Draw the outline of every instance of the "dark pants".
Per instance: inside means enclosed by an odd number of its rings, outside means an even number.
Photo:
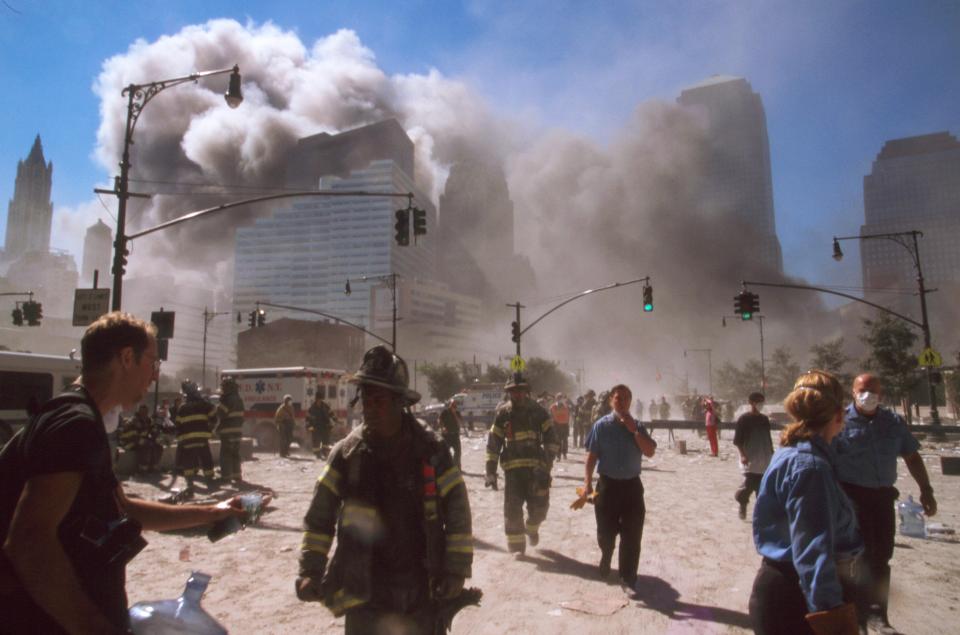
[[[573,429],[573,441],[574,447],[578,448],[582,446],[584,439],[584,434],[582,425],[578,423],[574,423],[572,427]]]
[[[597,538],[598,544],[605,559],[611,558],[617,536],[620,536],[619,557],[619,576],[631,586],[636,581],[645,515],[644,488],[639,477],[624,480],[614,479],[600,474],[595,502],[595,514],[597,525]]]
[[[805,620],[808,608],[799,583],[799,577],[792,563],[780,563],[764,558],[755,578],[749,602],[749,614],[755,635],[811,635],[814,633]]]
[[[444,441],[450,448],[453,452],[453,459],[458,468],[461,467],[461,460],[462,452],[461,441],[459,435],[450,435],[444,434],[442,438]]]
[[[549,507],[549,483],[543,475],[530,468],[517,468],[505,471],[504,502],[504,527],[509,551],[523,553],[525,550],[527,534],[538,534],[540,525],[546,518]],[[527,519],[525,523],[523,508],[525,502],[527,507]]]
[[[757,493],[762,479],[763,474],[749,473],[745,473],[743,482],[737,490],[735,494],[735,499],[742,507],[746,507],[751,495]]]
[[[175,456],[176,471],[184,476],[189,483],[202,471],[204,478],[214,478],[214,465],[209,445],[205,440],[200,443],[193,441],[190,445],[184,446],[178,443]]]
[[[278,424],[279,442],[279,446],[278,450],[281,457],[288,457],[290,450],[290,446],[293,439],[294,421],[282,421]]]
[[[221,436],[220,456],[219,458],[221,478],[226,479],[238,479],[242,478],[240,449],[241,443],[241,435],[234,436]]]
[[[366,606],[347,611],[345,618],[345,635],[435,635],[438,616],[431,608],[423,608],[411,613],[399,613],[380,610]]]
[[[567,458],[569,438],[569,424],[556,424],[556,432],[560,446],[558,457]]]
[[[845,483],[840,483],[854,505],[865,548],[861,561],[861,595],[858,599],[858,613],[862,616],[866,616],[872,606],[878,607],[881,614],[886,619],[891,570],[889,562],[893,555],[896,526],[896,518],[894,502],[900,493],[893,487],[867,488]]]
[[[316,457],[321,458],[325,456],[324,448],[330,444],[330,427],[316,425],[311,430],[313,451]]]
[[[143,442],[134,449],[138,468],[142,471],[151,471],[155,469],[160,460],[163,448],[156,442],[152,440],[148,440]]]

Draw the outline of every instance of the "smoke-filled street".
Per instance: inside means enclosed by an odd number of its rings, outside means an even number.
[[[475,559],[468,585],[483,589],[482,607],[463,609],[454,622],[454,633],[749,633],[747,603],[759,560],[752,542],[750,522],[738,520],[733,494],[741,479],[729,430],[722,433],[719,459],[708,457],[705,440],[690,432],[675,433],[689,446],[686,456],[668,447],[665,430],[653,433],[660,446],[654,459],[644,461],[643,479],[647,509],[636,596],[628,597],[617,583],[615,570],[606,584],[597,579],[598,548],[592,507],[579,511],[568,509],[583,474],[584,451],[572,450],[569,460],[555,464],[549,516],[541,529],[541,542],[519,562],[506,552],[502,512],[503,492],[483,488],[484,437],[463,438],[465,476],[473,514]],[[247,481],[275,489],[277,497],[259,524],[212,544],[201,531],[146,535],[150,546],[127,567],[129,603],[178,597],[190,572],[197,569],[213,576],[202,606],[233,633],[337,633],[344,627],[320,604],[301,604],[294,595],[302,520],[322,464],[302,452],[286,460],[262,453],[243,466]],[[953,536],[924,540],[897,536],[893,562],[890,621],[909,634],[944,633],[943,625],[955,623],[960,568]],[[953,443],[921,449],[942,509],[934,520],[954,528],[960,526],[960,496],[950,477],[942,477],[937,453],[956,455]],[[151,498],[167,493],[162,489],[142,481],[126,481],[126,491]],[[899,484],[903,495],[918,495],[901,462]]]

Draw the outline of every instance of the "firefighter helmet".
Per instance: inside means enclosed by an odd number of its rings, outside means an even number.
[[[202,399],[199,387],[196,383],[189,379],[182,382],[181,387],[181,391],[188,399],[197,400]]]
[[[223,394],[229,394],[233,393],[238,392],[239,388],[236,379],[229,377],[224,377],[221,382],[221,390]]]
[[[515,373],[507,382],[504,387],[505,391],[513,390],[515,389],[524,391],[529,393],[531,389],[529,384],[525,381],[520,373]]]
[[[349,381],[361,386],[370,385],[385,388],[402,396],[409,406],[419,401],[421,397],[419,393],[409,388],[409,375],[406,363],[384,345],[378,345],[367,351],[364,357],[360,368]]]

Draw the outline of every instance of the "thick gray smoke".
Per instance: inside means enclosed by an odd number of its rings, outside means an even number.
[[[130,232],[246,193],[183,183],[276,187],[283,184],[286,157],[298,138],[321,132],[334,133],[394,116],[416,143],[417,182],[436,202],[451,165],[467,156],[490,156],[503,158],[517,219],[516,251],[531,261],[544,297],[646,275],[652,276],[656,305],[653,315],[640,313],[640,286],[615,290],[572,304],[531,332],[526,353],[585,362],[594,387],[616,379],[627,379],[647,395],[672,391],[667,382],[655,386],[653,376],[683,373],[683,349],[713,348],[715,363],[758,356],[755,327],[734,323],[722,331],[719,318],[729,312],[741,278],[776,280],[777,273],[748,267],[753,230],[701,203],[699,176],[707,156],[702,121],[675,104],[651,103],[641,105],[608,148],[561,131],[515,133],[520,127],[493,115],[471,88],[437,73],[386,76],[353,31],[342,30],[307,46],[295,34],[268,23],[260,26],[219,19],[149,43],[141,41],[106,63],[95,87],[103,103],[97,155],[112,173],[121,153],[126,101],[120,94],[125,85],[240,64],[246,101],[236,110],[229,109],[222,99],[226,75],[167,90],[147,106],[137,126],[132,154],[134,191],[191,191],[190,195],[167,195],[131,205]],[[224,282],[235,229],[267,210],[236,209],[229,217],[197,222],[143,239],[130,263],[133,272],[166,264]],[[767,316],[767,355],[777,346],[792,345],[803,361],[808,335],[798,329],[820,307],[813,297],[763,290],[761,304]],[[551,299],[517,298],[529,304],[528,320],[551,307]],[[487,349],[504,352],[510,318],[504,311],[501,331]]]

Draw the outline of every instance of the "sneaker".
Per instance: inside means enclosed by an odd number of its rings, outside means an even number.
[[[612,553],[610,554],[603,554],[601,560],[599,564],[599,572],[601,579],[605,579],[609,576],[611,569],[611,565]]]
[[[513,552],[513,557],[515,561],[521,561],[525,560],[525,552],[523,551],[519,551],[517,552]]]

